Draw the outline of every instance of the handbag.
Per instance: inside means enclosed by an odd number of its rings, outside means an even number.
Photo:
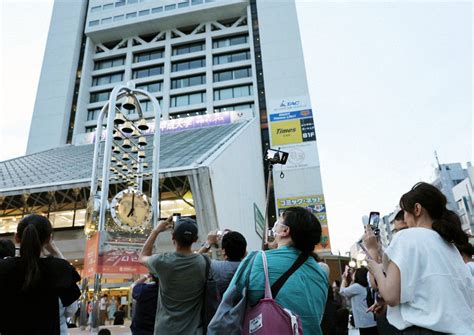
[[[243,322],[247,305],[247,290],[250,274],[253,264],[257,252],[254,252],[243,260],[236,275],[235,284],[227,290],[214,316],[208,325],[207,334],[210,335],[241,335]],[[246,278],[244,288],[239,290],[237,285],[241,277],[247,268],[249,269]]]
[[[309,255],[301,254],[290,268],[290,269],[283,274],[271,288],[270,286],[267,261],[265,252],[261,251],[264,274],[265,276],[265,296],[253,307],[248,308],[245,315],[242,334],[247,335],[260,335],[289,334],[298,335],[303,334],[302,323],[300,317],[296,314],[288,309],[284,308],[277,304],[274,298],[287,279],[306,261]]]

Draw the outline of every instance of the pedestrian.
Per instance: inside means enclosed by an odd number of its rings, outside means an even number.
[[[222,297],[239,265],[246,254],[247,241],[243,235],[236,231],[229,231],[222,235],[218,235],[216,230],[208,234],[208,239],[198,252],[203,253],[208,252],[213,244],[217,244],[221,238],[222,246],[222,250],[224,257],[224,261],[216,260],[212,260],[211,264],[211,268],[214,278],[217,282],[219,292],[221,297]]]
[[[60,335],[59,308],[59,298],[66,307],[70,305],[80,297],[80,291],[76,283],[80,280],[79,274],[63,257],[53,240],[52,235],[53,230],[51,224],[47,218],[40,215],[34,214],[23,217],[18,225],[15,237],[16,242],[20,244],[20,256],[0,260],[0,296],[4,302],[0,306],[0,331],[1,335],[18,334],[41,334]],[[49,257],[41,257],[42,252]]]
[[[59,307],[60,329],[60,334],[62,335],[66,335],[70,332],[68,332],[69,324],[68,319],[72,318],[72,316],[74,316],[78,309],[78,305],[77,301],[74,302],[68,306],[63,306],[61,299],[57,299],[59,300]]]
[[[111,297],[111,300],[108,306],[107,307],[107,319],[109,320],[109,324],[112,325],[114,321],[114,315],[117,310],[117,307],[118,303],[115,297]]]
[[[441,333],[458,334],[474,334],[474,281],[454,244],[466,243],[466,235],[453,219],[454,213],[446,209],[447,199],[435,186],[423,182],[417,184],[400,198],[400,206],[404,211],[404,219],[410,228],[397,233],[384,254],[383,265],[368,259],[369,269],[375,278],[381,295],[388,305],[387,316],[389,322],[400,330],[400,334],[437,334]]]
[[[124,325],[124,321],[125,315],[124,306],[122,305],[121,304],[119,308],[114,314],[114,320],[113,325]]]
[[[376,321],[373,313],[366,311],[371,306],[368,306],[367,298],[370,293],[370,289],[368,286],[367,276],[368,272],[367,268],[363,267],[356,269],[353,275],[353,283],[348,287],[348,277],[350,274],[350,268],[346,266],[345,273],[344,271],[341,283],[340,294],[346,298],[350,299],[351,308],[355,327],[358,328],[361,335],[376,335],[378,334]]]
[[[0,239],[0,260],[7,257],[15,257],[15,246],[13,242],[11,240],[7,239]]]
[[[301,317],[304,334],[308,335],[321,335],[321,323],[325,307],[329,285],[326,273],[318,263],[313,254],[316,245],[320,242],[321,234],[321,226],[317,218],[303,207],[290,207],[285,210],[272,229],[277,248],[265,252],[267,260],[270,284],[273,285],[300,257],[305,261],[287,280],[274,298],[279,305],[290,310]],[[230,284],[228,290],[237,283],[239,293],[244,287],[247,275],[249,271],[248,297],[250,305],[255,305],[264,295],[265,278],[261,253],[256,253],[252,268],[239,269]],[[237,277],[241,279],[235,283]],[[242,276],[237,275],[242,271]]]
[[[200,329],[204,287],[206,280],[206,261],[202,255],[194,253],[191,248],[193,243],[198,240],[198,227],[194,219],[188,218],[179,218],[173,228],[172,216],[166,220],[160,221],[152,231],[143,248],[140,257],[141,263],[148,267],[150,273],[159,278],[158,304],[155,322],[155,334],[166,334],[193,335],[198,334],[203,331]],[[152,255],[152,250],[158,235],[168,230],[172,231],[172,240],[176,252]]]
[[[99,302],[99,319],[100,325],[105,325],[105,324],[107,317],[108,298],[108,294],[104,294],[101,298]]]
[[[157,278],[150,274],[139,279],[132,284],[132,296],[135,301],[134,304],[134,312],[132,317],[131,330],[133,335],[152,335],[154,331],[154,327],[157,307],[158,291],[158,278]],[[149,283],[145,281],[150,280]]]

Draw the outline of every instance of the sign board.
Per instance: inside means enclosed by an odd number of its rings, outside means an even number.
[[[256,233],[263,239],[265,231],[265,220],[264,216],[261,212],[256,204],[254,202],[254,213],[255,229]]]
[[[271,145],[272,149],[280,149],[289,153],[289,157],[286,165],[281,168],[286,170],[320,166],[319,163],[316,141],[316,134],[313,116],[313,112],[310,105],[308,96],[301,96],[269,101],[269,122]]]
[[[318,252],[331,253],[329,234],[327,220],[325,203],[323,195],[311,195],[309,196],[302,196],[282,198],[277,198],[278,210],[278,215],[279,217],[286,208],[298,206],[299,207],[303,207],[311,210],[311,211],[318,219],[321,225],[322,229],[321,239],[319,244],[317,245],[316,250]]]
[[[95,233],[90,239],[86,241],[86,245],[84,265],[84,277],[92,277],[95,273],[110,274],[145,274],[149,272],[148,269],[139,263],[139,256],[145,241],[144,238],[138,239],[134,238],[132,243],[126,240],[118,240],[109,233],[105,231]]]

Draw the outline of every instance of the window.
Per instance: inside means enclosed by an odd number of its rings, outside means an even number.
[[[160,65],[156,66],[144,68],[133,70],[132,74],[132,78],[135,79],[153,76],[163,74],[163,65]]]
[[[134,63],[142,62],[157,59],[159,59],[163,57],[163,50],[161,49],[159,50],[155,50],[139,53],[135,54],[134,57]]]
[[[143,100],[139,102],[143,113],[149,113],[153,112],[153,105],[151,101],[149,100]],[[136,110],[134,109],[128,111],[128,115],[137,113],[136,112]],[[162,98],[157,98],[160,107],[162,107]]]
[[[220,48],[225,47],[242,44],[248,43],[248,35],[238,35],[240,36],[236,36],[225,38],[217,39],[213,41],[213,48]]]
[[[156,8],[152,8],[151,13],[158,13],[163,11],[163,7],[154,7]]]
[[[148,15],[150,12],[150,10],[148,9],[144,10],[139,11],[139,16],[141,16]]]
[[[124,20],[124,15],[116,15],[118,16],[114,16],[113,20],[115,21],[113,22]]]
[[[197,93],[183,95],[173,96],[171,98],[171,107],[177,107],[190,105],[200,103],[206,102],[206,93],[204,92],[201,92]]]
[[[124,65],[125,59],[125,57],[116,57],[118,58],[113,58],[104,60],[96,61],[94,65],[94,70],[99,70],[114,67]]]
[[[187,70],[199,68],[205,66],[205,58],[201,58],[203,59],[197,59],[186,61],[176,62],[172,63],[172,72],[182,71]]]
[[[89,24],[90,27],[99,25],[99,20],[92,20],[94,21],[90,21]]]
[[[92,82],[92,86],[96,86],[109,84],[112,83],[121,82],[123,79],[123,72],[119,72],[121,73],[117,73],[99,76],[94,76]]]
[[[87,121],[95,120],[97,119],[100,112],[101,108],[95,108],[97,109],[92,109],[88,110],[87,115]]]
[[[95,6],[91,8],[91,13],[92,13],[100,11],[102,6]]]
[[[114,3],[107,3],[109,4],[104,4],[103,6],[103,10],[108,10],[113,8],[114,7]]]
[[[148,83],[137,85],[136,87],[137,89],[141,89],[152,93],[156,92],[160,92],[162,88],[162,82],[150,82],[152,83]]]
[[[215,112],[236,111],[237,110],[252,109],[253,111],[254,105],[255,104],[251,103],[249,104],[242,104],[225,106],[219,107],[214,109]]]
[[[115,2],[115,7],[120,7],[125,5],[126,3],[126,1],[124,0],[119,0]]]
[[[88,126],[90,127],[85,127],[85,132],[88,133],[95,132],[96,128],[96,126]]]
[[[198,42],[200,43],[195,43],[178,46],[174,47],[172,53],[174,55],[181,55],[190,53],[204,50],[204,43],[202,42]]]
[[[240,61],[245,60],[249,60],[250,58],[250,51],[244,51],[242,52],[238,52],[229,54],[219,55],[213,57],[213,63],[214,65],[223,64]]]
[[[137,17],[137,13],[135,12],[131,12],[133,13],[127,13],[126,15],[126,19],[134,18]]]
[[[108,17],[106,18],[105,18],[101,20],[101,24],[108,24],[112,22],[112,17]]]
[[[189,5],[189,0],[186,1],[178,3],[178,8],[182,8],[190,6]]]
[[[251,70],[250,66],[245,68],[241,68],[232,70],[217,72],[214,73],[214,82],[218,82],[223,81],[237,79],[249,77],[251,76]]]
[[[215,90],[214,93],[214,99],[215,101],[220,100],[243,97],[245,96],[249,96],[253,94],[253,89],[252,85],[243,85],[245,86],[241,86],[219,89]]]
[[[191,4],[194,5],[202,4],[203,2],[203,0],[191,0]]]
[[[205,75],[199,75],[195,76],[182,78],[177,78],[172,80],[171,83],[171,88],[174,89],[182,88],[192,86],[201,85],[206,83],[206,79]]]
[[[176,4],[169,4],[171,5],[166,5],[165,7],[165,11],[173,10],[176,9]]]
[[[110,91],[103,91],[99,92],[95,92],[90,94],[90,103],[105,101],[109,99],[110,95]]]
[[[128,0],[127,3],[129,4],[133,4],[138,3],[138,0]]]

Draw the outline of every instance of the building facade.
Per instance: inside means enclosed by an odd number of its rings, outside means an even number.
[[[274,206],[270,219],[275,221],[278,213],[291,206],[310,207],[323,224],[322,252],[330,252],[330,247],[325,205],[316,140],[313,109],[310,101],[296,10],[294,1],[218,0],[100,0],[78,1],[56,0],[54,8],[27,148],[29,154],[68,144],[78,145],[90,142],[101,109],[107,101],[114,86],[132,81],[136,86],[154,94],[160,103],[163,121],[233,111],[252,114],[259,122],[258,137],[262,154],[269,147],[290,153],[287,165],[276,168],[270,199]],[[151,104],[146,101],[141,101],[146,118],[153,115]],[[267,166],[263,161],[251,161],[255,169],[264,170],[268,179]],[[132,111],[126,116],[133,119],[136,111]],[[266,184],[254,186],[265,189]]]

